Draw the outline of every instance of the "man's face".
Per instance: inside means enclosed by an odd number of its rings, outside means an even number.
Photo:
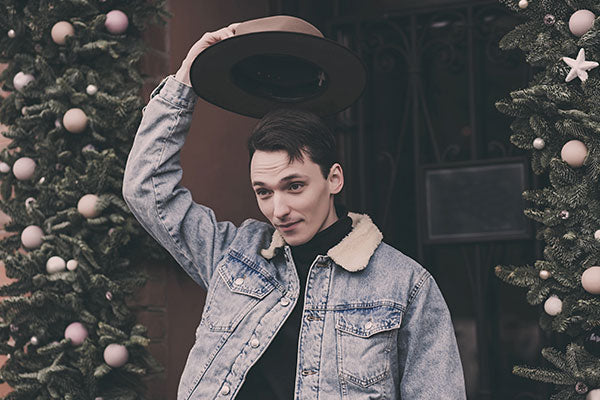
[[[290,163],[288,154],[284,150],[271,152],[261,151],[256,151],[252,158],[250,168],[250,177],[260,210],[263,214],[282,235],[285,240],[289,245],[294,246],[306,243],[318,232],[326,228],[337,220],[333,203],[333,195],[339,192],[343,185],[343,174],[339,164],[333,164],[328,179],[324,178],[319,165],[311,161],[307,155],[303,153],[303,160]]]

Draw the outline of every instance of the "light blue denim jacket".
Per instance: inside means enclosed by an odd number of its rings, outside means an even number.
[[[123,189],[124,198],[138,220],[153,237],[167,249],[190,276],[200,285],[208,290],[204,311],[179,384],[177,400],[234,399],[249,369],[265,351],[296,304],[299,293],[299,281],[289,247],[270,224],[250,219],[237,227],[229,222],[217,222],[213,210],[193,202],[190,192],[179,184],[182,174],[179,155],[191,122],[196,97],[191,88],[168,76],[154,91],[144,113],[126,168]],[[318,256],[309,269],[298,348],[295,400],[348,399],[465,400],[464,377],[449,310],[433,277],[415,261],[383,242],[381,233],[366,215],[350,213],[353,223],[352,232],[325,255]]]

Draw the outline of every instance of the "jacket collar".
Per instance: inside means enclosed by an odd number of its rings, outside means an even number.
[[[327,251],[327,255],[337,264],[348,271],[353,272],[365,269],[371,257],[376,249],[383,239],[383,235],[369,217],[365,214],[349,213],[348,214],[352,220],[352,231],[336,245]],[[273,259],[276,249],[286,245],[284,238],[276,229],[273,234],[270,246],[266,249],[261,249],[261,255],[267,259]]]

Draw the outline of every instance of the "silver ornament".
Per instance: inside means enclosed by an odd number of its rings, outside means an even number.
[[[528,7],[529,3],[527,0],[520,0],[518,3],[519,8],[524,9]]]
[[[91,84],[89,85],[88,85],[86,89],[86,93],[89,95],[94,95],[96,94],[98,90],[97,86]]]
[[[556,19],[554,15],[550,14],[546,14],[544,17],[544,22],[545,24],[551,26],[552,24],[553,26],[556,21]]]
[[[39,181],[39,184],[43,184],[45,181],[45,177],[41,177]]]
[[[54,124],[56,128],[61,128],[62,126],[62,125],[59,119],[56,119],[55,122],[55,124]]]
[[[32,336],[30,340],[31,344],[36,345],[38,345],[39,341],[37,337],[36,336]]]
[[[25,205],[27,209],[31,208],[33,202],[35,202],[35,199],[32,197],[30,197],[25,200]]]
[[[67,262],[66,266],[69,271],[71,271],[75,270],[78,266],[78,261],[74,259],[72,259]]]
[[[22,107],[21,111],[22,115],[26,116],[27,114],[27,109],[24,105],[24,107]]]
[[[577,382],[576,386],[575,384],[575,389],[578,394],[586,394],[588,391],[589,390],[586,384],[582,382]]]
[[[544,139],[537,137],[539,138],[535,138],[533,142],[533,147],[538,150],[540,150],[544,148],[545,147],[545,143]]]
[[[559,213],[559,217],[564,220],[568,219],[570,215],[568,211],[566,210],[564,210]]]
[[[541,270],[539,273],[540,278],[544,280],[546,280],[551,277],[551,273],[549,271],[545,270]]]
[[[10,29],[7,33],[8,37],[11,38],[11,39],[16,37],[16,33],[14,29]]]
[[[600,240],[600,230],[596,230],[594,234],[594,238],[597,240]]]
[[[111,301],[113,297],[112,293],[109,291],[107,291],[105,295],[106,299],[109,301]]]

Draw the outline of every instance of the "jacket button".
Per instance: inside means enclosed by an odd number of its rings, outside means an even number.
[[[371,321],[370,321],[366,323],[364,327],[364,328],[368,330],[372,328],[373,325]]]
[[[235,278],[234,284],[238,286],[242,285],[244,281],[244,279],[242,278],[237,278],[236,280]]]
[[[250,344],[253,348],[257,348],[260,344],[260,341],[256,338],[252,338],[250,342]]]
[[[228,385],[223,385],[220,391],[220,394],[223,395],[228,395],[230,393],[230,389]]]
[[[285,307],[289,305],[290,303],[289,299],[288,299],[284,297],[285,298],[281,298],[280,301],[281,306]]]

